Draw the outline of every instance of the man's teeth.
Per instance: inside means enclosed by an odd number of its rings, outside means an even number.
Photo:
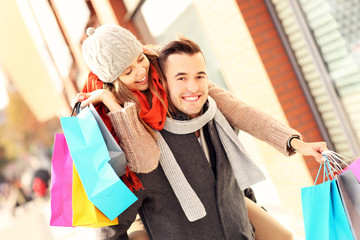
[[[184,97],[185,100],[192,101],[196,100],[198,97],[199,96],[194,96],[196,97]]]

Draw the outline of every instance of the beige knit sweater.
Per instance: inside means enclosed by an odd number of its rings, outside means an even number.
[[[287,147],[287,142],[290,137],[296,135],[301,136],[297,131],[282,124],[277,121],[270,116],[247,105],[235,98],[228,92],[209,81],[209,94],[216,102],[219,109],[233,127],[246,132],[259,139],[268,143],[281,152],[286,155],[294,154]],[[108,113],[120,141],[120,145],[124,152],[130,169],[137,173],[147,173],[152,171],[158,166],[160,155],[160,151],[156,142],[143,126],[138,119],[136,111],[136,105],[132,103],[128,103],[122,110]]]

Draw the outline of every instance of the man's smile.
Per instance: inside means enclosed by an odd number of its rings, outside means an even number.
[[[192,102],[196,102],[201,96],[202,95],[193,95],[189,96],[182,96],[182,99],[186,101]]]

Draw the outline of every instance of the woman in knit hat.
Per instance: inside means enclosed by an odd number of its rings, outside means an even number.
[[[88,37],[83,44],[83,54],[85,61],[91,70],[88,80],[81,93],[76,96],[73,102],[82,101],[82,107],[87,106],[90,102],[95,105],[102,118],[117,140],[124,151],[128,162],[127,175],[122,179],[129,187],[138,190],[141,186],[133,172],[140,173],[146,173],[155,169],[158,165],[160,153],[154,133],[152,129],[161,130],[165,122],[168,106],[165,82],[157,61],[158,57],[156,53],[143,47],[131,33],[122,27],[105,25],[95,29],[91,28],[87,30]],[[290,155],[295,152],[287,142],[294,137],[301,138],[299,133],[277,122],[269,116],[250,107],[232,97],[229,93],[209,83],[209,94],[217,103],[219,108],[232,126],[245,131],[262,140],[267,142],[286,155]],[[281,229],[279,236],[290,236],[289,232],[268,220],[268,216],[264,216],[265,222]],[[254,117],[253,122],[245,121],[241,116],[251,113]],[[318,161],[322,161],[322,155],[314,150],[309,155],[314,156]],[[257,206],[248,206],[249,216],[252,210],[257,211]],[[320,143],[323,150],[327,149],[325,143]],[[259,231],[262,226],[254,226]],[[259,122],[272,124],[258,124]],[[273,236],[277,239],[284,239],[279,237]]]

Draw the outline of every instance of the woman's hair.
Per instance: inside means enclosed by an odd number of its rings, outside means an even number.
[[[103,88],[108,90],[113,93],[118,103],[123,107],[125,102],[135,102],[137,109],[138,117],[141,123],[145,128],[152,136],[155,140],[156,138],[155,133],[151,127],[146,124],[144,120],[140,116],[140,108],[141,110],[140,102],[132,91],[128,89],[126,85],[119,79],[118,79],[111,83],[104,83]],[[159,82],[163,85],[167,95],[167,89],[165,85],[164,77],[160,69],[158,60],[158,56],[155,52],[149,51],[145,51],[144,54],[150,61],[150,65],[154,67],[157,72],[159,76]],[[149,87],[148,91],[152,92],[160,101],[163,106],[167,109],[167,105],[166,105],[164,100],[154,86],[153,81],[153,75],[152,71],[153,71],[151,67],[149,67],[149,71],[148,75],[149,79]],[[151,105],[151,101],[149,104]]]

